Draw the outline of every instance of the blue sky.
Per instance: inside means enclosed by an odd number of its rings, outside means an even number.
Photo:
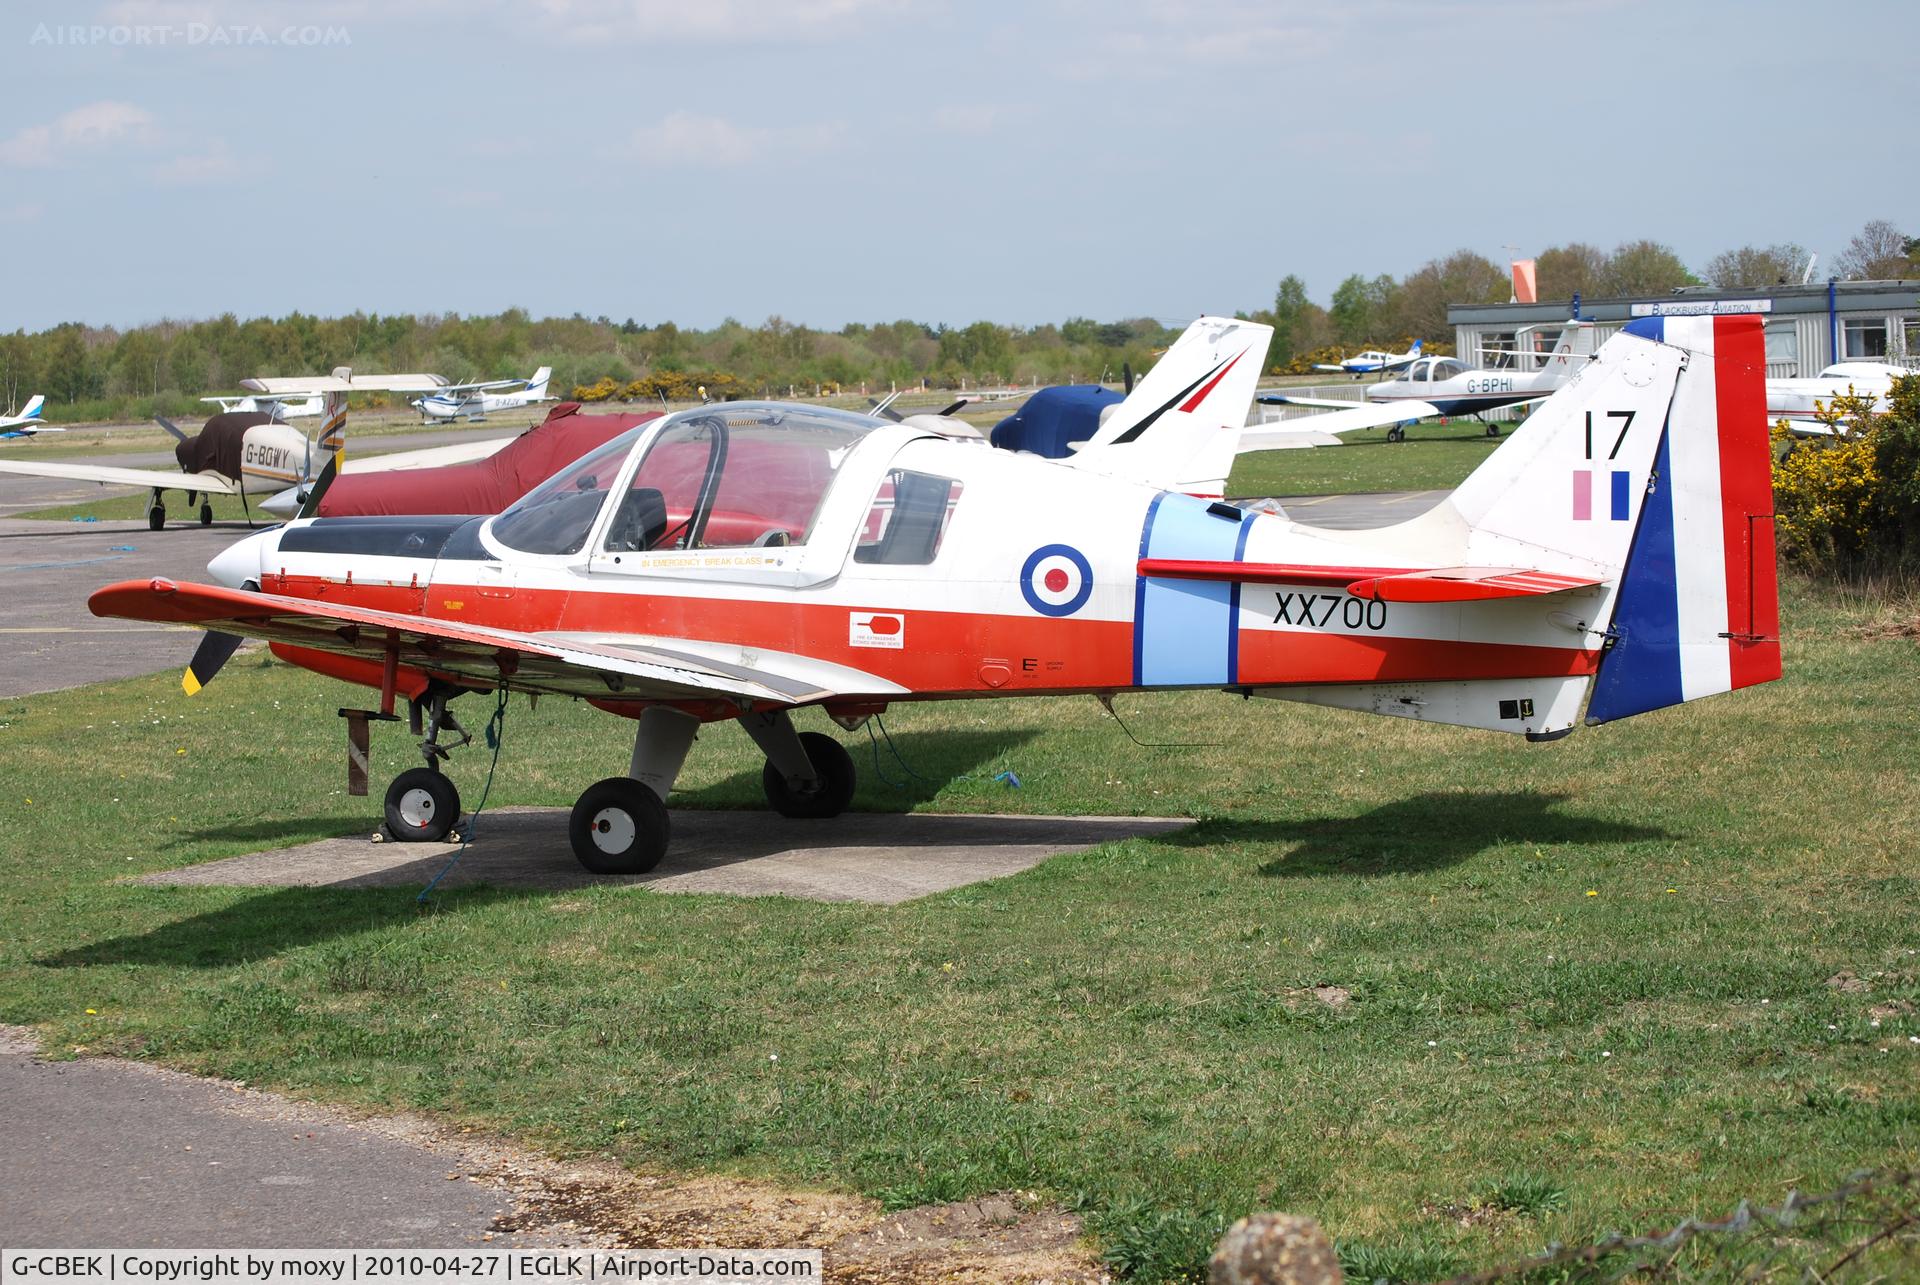
[[[1025,5],[938,0],[196,0],[25,0],[0,16],[0,42],[14,48],[0,142],[0,232],[9,248],[1,329],[213,315],[526,309],[700,325],[778,315],[817,326],[902,317],[950,323],[1192,315],[1263,306],[1289,271],[1323,301],[1348,272],[1403,274],[1462,245],[1499,259],[1569,240],[1662,239],[1693,265],[1740,243],[1801,242],[1830,261],[1869,218],[1920,231],[1915,134],[1883,105],[1912,86],[1907,7],[1875,0],[1819,10],[1789,2],[1354,0],[1344,3],[1033,0]]]

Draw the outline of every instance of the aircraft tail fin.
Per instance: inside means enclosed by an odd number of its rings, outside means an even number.
[[[1273,331],[1269,325],[1235,318],[1202,317],[1191,324],[1105,420],[1089,442],[1064,461],[1073,467],[1198,495],[1220,497],[1233,461],[1240,431],[1245,425]]]
[[[1586,721],[1600,723],[1778,678],[1781,672],[1770,455],[1765,408],[1763,329],[1756,316],[1645,318],[1628,323],[1455,491],[1451,504],[1470,529],[1469,548],[1478,559],[1499,552],[1521,564],[1562,571],[1583,570],[1614,585],[1586,623],[1610,639],[1593,685]]]
[[[1423,340],[1419,339],[1415,339],[1412,343],[1410,349],[1411,355],[1417,357],[1421,355],[1423,350]]]
[[[548,388],[552,374],[552,367],[542,366],[535,373],[523,392],[532,400],[540,400],[546,398],[548,394]]]
[[[317,448],[326,455],[316,476],[311,466],[303,470],[307,477],[305,499],[298,512],[300,519],[316,515],[321,500],[345,464],[347,393],[342,389],[323,393],[322,412]],[[344,382],[351,381],[351,368],[339,367],[332,371],[333,376]]]
[[[20,419],[37,419],[41,418],[45,400],[44,394],[34,394],[20,412]]]

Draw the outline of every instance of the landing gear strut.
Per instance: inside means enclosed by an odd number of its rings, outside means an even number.
[[[421,699],[409,703],[410,729],[416,736],[426,731],[419,747],[426,765],[401,772],[388,787],[385,798],[386,827],[396,840],[404,842],[439,842],[449,834],[462,814],[458,788],[443,774],[440,763],[450,757],[450,748],[440,743],[444,735],[458,736],[451,748],[467,745],[472,739],[448,707],[448,701],[460,692],[436,683]]]
[[[768,714],[750,715],[738,720],[767,756],[762,785],[771,806],[784,817],[800,819],[824,819],[842,814],[850,802],[858,780],[852,757],[834,737],[814,732],[796,733],[785,710]]]

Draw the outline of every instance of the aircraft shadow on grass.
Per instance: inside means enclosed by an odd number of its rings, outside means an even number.
[[[1355,816],[1311,818],[1289,821],[1220,821],[1204,823],[1164,841],[1185,844],[1244,843],[1292,845],[1288,851],[1260,865],[1259,873],[1271,877],[1309,877],[1333,874],[1365,877],[1429,871],[1453,866],[1495,846],[1506,844],[1550,845],[1571,843],[1616,844],[1675,838],[1661,828],[1569,814],[1559,809],[1571,796],[1530,791],[1433,793],[1399,800]]]
[[[450,850],[434,845],[416,859],[381,871],[376,887],[356,879],[326,885],[268,888],[233,905],[185,918],[149,931],[79,946],[36,961],[46,968],[138,964],[216,968],[264,959],[295,948],[412,919],[420,913],[414,897],[448,862]],[[568,848],[564,817],[503,814],[492,822],[497,836],[536,827],[551,844],[552,875],[532,882],[492,882],[487,878],[488,815],[481,815],[475,829],[476,842],[461,861],[473,883],[452,881],[435,894],[436,909],[457,912],[511,898],[541,897],[604,883],[644,883],[698,866],[705,869],[752,859],[793,846],[778,823],[737,851],[698,850],[670,856],[655,874],[603,881],[581,871]],[[857,825],[859,813],[905,813],[958,776],[984,774],[985,768],[1035,736],[1032,730],[896,733],[900,757],[918,774],[911,777],[881,742],[879,754],[890,788],[872,775],[873,757],[867,746],[848,744],[862,770],[863,787],[848,818]],[[311,842],[316,836],[368,834],[379,822],[372,804],[364,815],[234,822],[181,835],[168,846],[238,841],[268,850]],[[1060,842],[1065,818],[1010,818],[984,822],[970,818],[929,816],[919,832],[890,842],[932,846]],[[696,810],[679,824],[695,830],[707,809],[762,810],[764,806],[758,772],[743,772],[674,800]],[[845,828],[828,821],[803,823],[824,848],[846,842]]]

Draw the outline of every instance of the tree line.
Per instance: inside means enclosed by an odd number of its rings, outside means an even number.
[[[328,319],[298,312],[280,318],[169,320],[124,329],[69,322],[40,332],[0,334],[0,402],[15,408],[34,392],[47,394],[50,418],[69,421],[191,414],[200,395],[234,390],[241,379],[258,375],[319,374],[343,365],[370,372],[434,372],[457,382],[504,377],[551,365],[555,389],[671,385],[678,374],[725,375],[743,395],[779,396],[826,387],[879,391],[925,383],[932,387],[1117,381],[1126,367],[1143,371],[1179,330],[1151,317],[1102,322],[1080,318],[1025,327],[978,321],[960,328],[903,320],[818,329],[772,317],[756,327],[731,319],[707,330],[581,316],[534,318],[520,308],[487,316],[356,314]],[[1297,274],[1281,280],[1271,308],[1245,314],[1275,326],[1268,368],[1286,368],[1322,354],[1418,339],[1444,346],[1448,304],[1504,302],[1510,290],[1508,269],[1471,250],[1459,250],[1401,277],[1352,275],[1341,282],[1325,305],[1312,301]],[[1807,253],[1793,243],[1729,250],[1692,272],[1668,246],[1642,239],[1605,251],[1579,242],[1553,247],[1535,257],[1541,299],[1656,294],[1684,285],[1759,286],[1800,279]],[[1835,273],[1848,278],[1920,276],[1920,241],[1879,220],[1868,225],[1835,264]]]
[[[1448,304],[1505,303],[1511,296],[1511,271],[1481,254],[1465,249],[1427,263],[1406,277],[1351,275],[1341,282],[1325,307],[1311,300],[1297,274],[1280,281],[1272,307],[1250,315],[1275,327],[1269,367],[1293,369],[1367,346],[1403,345],[1416,339],[1441,347],[1453,338],[1445,317]],[[1653,240],[1634,240],[1608,251],[1580,241],[1551,247],[1535,256],[1537,295],[1542,300],[1661,295],[1681,287],[1758,288],[1801,282],[1810,252],[1796,243],[1738,247],[1713,256],[1695,274],[1671,248]],[[1920,276],[1920,238],[1910,237],[1889,221],[1871,221],[1820,278],[1883,279]]]

